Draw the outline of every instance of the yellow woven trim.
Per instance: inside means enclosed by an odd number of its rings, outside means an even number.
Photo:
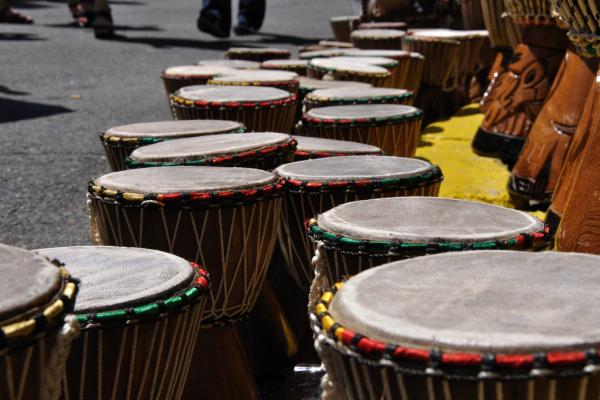
[[[116,197],[119,192],[111,189],[106,189],[92,183],[91,187],[92,191],[100,196],[105,197]],[[135,202],[140,202],[144,201],[145,194],[139,193],[124,192],[120,196],[125,200]]]
[[[137,143],[139,140],[139,138],[127,138],[123,137],[111,136],[102,135],[102,139],[106,142],[113,143]]]

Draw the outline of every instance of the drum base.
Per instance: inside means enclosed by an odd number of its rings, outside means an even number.
[[[525,142],[525,138],[521,137],[504,135],[488,132],[481,128],[479,128],[472,142],[472,148],[475,153],[481,156],[487,157],[498,158],[510,168],[515,164],[523,147]]]

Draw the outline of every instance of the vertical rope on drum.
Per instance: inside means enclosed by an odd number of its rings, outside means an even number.
[[[167,399],[172,399],[174,396],[174,392],[176,389],[176,384],[180,375],[184,375],[182,373],[181,359],[184,351],[183,346],[185,342],[185,338],[189,333],[188,328],[189,319],[187,315],[190,309],[181,313],[174,318],[181,323],[181,328],[178,334],[173,339],[173,343],[176,344],[171,356],[167,357],[163,366],[163,369],[171,371],[165,393],[162,398]]]
[[[160,324],[162,327],[157,355],[156,356],[157,360],[161,359],[164,349],[164,344],[166,340],[168,327],[169,328],[167,319],[163,319]],[[159,372],[160,372],[158,368],[154,368],[154,372],[152,380],[152,384],[150,389],[150,393],[156,393],[157,390],[156,386],[158,382],[158,376]]]
[[[103,399],[102,391],[103,387],[102,385],[103,381],[103,354],[104,356],[103,347],[103,333],[102,329],[97,331],[98,343],[98,348],[97,352],[98,356],[97,365],[97,386],[98,400]]]
[[[84,389],[85,387],[86,375],[88,360],[89,332],[83,332],[82,337],[82,350],[81,363],[80,383],[78,399],[83,400],[85,393]],[[65,391],[67,391],[68,386],[65,384]]]
[[[112,390],[111,399],[116,400],[118,395],[118,388],[120,387],[119,383],[121,371],[124,356],[126,341],[127,343],[127,338],[129,327],[127,327],[123,330],[118,350],[116,364],[113,371],[114,373],[114,381],[112,385]],[[97,356],[102,357],[102,355],[100,354]]]
[[[21,375],[19,379],[19,384],[17,394],[17,399],[22,399],[24,393],[28,375],[29,375],[29,370],[32,357],[35,346],[31,346],[26,350],[25,359],[22,367],[22,371]],[[43,352],[43,343],[47,340],[43,338],[40,342],[41,348],[40,350]],[[40,391],[46,385],[42,384],[39,388]]]
[[[165,353],[166,360],[169,360],[173,353],[176,341],[172,338],[176,338],[181,330],[181,319],[175,317],[174,323],[175,321],[175,327],[174,332],[171,332],[170,338],[171,338],[169,347],[167,353]],[[173,374],[163,374],[157,392],[157,398],[161,399],[165,397],[163,393],[168,389],[167,377],[171,377]],[[164,387],[167,385],[167,388]]]
[[[130,365],[129,372],[127,382],[127,391],[126,398],[129,399],[131,398],[131,393],[133,385],[133,379],[135,364],[137,353],[137,345],[139,333],[139,325],[135,324],[131,329],[133,329],[132,339],[132,343],[130,349],[131,359],[129,362],[129,367]],[[142,387],[137,387],[138,390],[142,389]]]
[[[144,387],[146,385],[146,381],[148,377],[148,373],[152,359],[153,354],[155,350],[155,344],[158,331],[161,321],[165,321],[162,319],[152,324],[154,325],[150,343],[147,349],[149,349],[149,354],[146,354],[146,361],[145,361],[141,376],[140,387]],[[141,400],[143,395],[142,391],[139,391],[136,400]]]

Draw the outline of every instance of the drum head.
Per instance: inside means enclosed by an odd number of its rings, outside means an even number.
[[[94,246],[82,246],[80,247],[63,247],[37,250],[38,253],[49,258],[59,259],[76,279],[80,280],[74,311],[80,313],[99,312],[140,305],[164,299],[191,285],[195,276],[194,270],[188,261],[168,253],[154,250],[137,248]]]
[[[297,151],[312,153],[318,152],[329,153],[337,153],[342,154],[346,153],[351,154],[381,154],[382,150],[378,147],[362,143],[340,140],[300,136],[293,136],[297,141]]]
[[[372,85],[364,82],[344,81],[326,80],[322,80],[304,77],[298,77],[299,85],[299,89],[303,91],[310,91],[319,89],[336,88],[342,87],[365,88],[372,87]]]
[[[311,100],[332,101],[354,101],[371,98],[401,98],[411,96],[412,92],[403,89],[385,88],[378,87],[364,88],[358,91],[354,88],[341,87],[341,88],[324,89],[316,90],[307,95],[307,99]]]
[[[103,136],[127,138],[142,138],[146,137],[159,138],[175,138],[213,134],[237,132],[243,128],[242,124],[237,122],[224,120],[181,120],[177,121],[165,121],[141,123],[112,127]]]
[[[197,63],[197,65],[205,66],[224,67],[229,67],[229,68],[246,70],[247,69],[251,70],[260,68],[260,63],[252,61],[244,60],[238,60],[216,59],[211,60],[202,60]]]
[[[189,65],[184,66],[175,66],[167,68],[162,74],[166,76],[179,77],[191,77],[189,78],[201,76],[206,77],[210,77],[234,73],[236,70],[232,68],[223,66],[207,66]]]
[[[390,58],[370,56],[352,56],[354,57],[346,56],[340,56],[336,57],[329,58],[329,60],[343,62],[355,62],[378,66],[386,68],[392,68],[398,65],[398,62],[395,60]]]
[[[524,233],[532,234],[544,230],[544,224],[538,219],[524,212],[484,203],[443,198],[423,197],[398,197],[351,202],[340,205],[320,215],[318,219],[319,228],[332,233],[363,240],[384,241],[397,241],[417,243],[431,242],[436,243],[450,242],[455,243],[470,243],[478,241],[490,241],[513,238]]]
[[[231,74],[215,77],[210,83],[216,82],[237,83],[243,84],[245,83],[264,82],[271,82],[292,81],[299,76],[293,72],[274,70],[238,70]]]
[[[2,295],[0,299],[0,325],[8,320],[49,303],[53,297],[57,295],[61,287],[62,278],[59,269],[43,257],[32,252],[0,243],[0,268],[2,272],[2,279],[0,279],[0,291]]]
[[[333,72],[351,72],[363,74],[389,74],[388,70],[385,68],[370,64],[358,61],[353,58],[349,57],[341,60],[337,58],[318,58],[310,60],[309,64],[309,68],[313,67],[314,68],[322,69]]]
[[[266,55],[271,54],[284,55],[288,55],[292,54],[288,50],[279,48],[263,48],[241,47],[232,47],[227,50],[226,54],[247,54]]]
[[[412,106],[389,104],[378,104],[376,105],[353,105],[335,106],[315,108],[308,111],[304,116],[308,118],[321,119],[331,119],[335,120],[340,119],[348,120],[363,119],[369,119],[373,118],[382,119],[404,117],[409,118],[412,116],[421,115],[421,111]]]
[[[573,253],[544,252],[534,253],[511,251],[472,251],[433,255],[396,262],[370,269],[351,278],[337,291],[329,310],[336,322],[356,332],[384,342],[411,347],[485,353],[529,353],[562,350],[586,350],[600,346],[600,309],[592,306],[600,301],[600,257]]]
[[[221,155],[233,155],[248,151],[257,150],[270,146],[275,146],[287,143],[291,140],[290,135],[280,133],[266,132],[253,132],[251,133],[209,135],[168,141],[141,147],[132,152],[129,159],[142,163],[147,162],[199,160],[215,157]]]
[[[410,52],[402,50],[380,50],[358,49],[352,49],[344,52],[342,56],[351,57],[380,57],[389,58],[397,60],[403,58],[411,57],[420,58],[424,57],[418,53]]]
[[[463,30],[441,29],[411,29],[408,36],[411,36],[423,38],[439,38],[452,39],[459,40],[464,39],[483,38],[488,36],[488,32],[484,30]]]
[[[182,192],[198,192],[234,190],[259,187],[274,183],[277,179],[275,175],[265,171],[247,168],[200,166],[174,166],[170,167],[154,167],[120,171],[101,176],[94,181],[96,185],[115,191],[141,194],[156,193],[160,194]]]
[[[332,157],[300,161],[282,165],[275,169],[275,173],[287,179],[309,182],[315,181],[324,182],[355,180],[376,180],[414,177],[433,172],[433,167],[429,162],[411,158],[380,156],[358,156]]]
[[[250,86],[217,86],[197,85],[183,88],[175,92],[175,95],[187,100],[213,102],[254,102],[284,100],[291,96],[289,92],[279,89],[270,87]]]
[[[293,68],[301,68],[306,67],[308,62],[307,60],[291,59],[277,59],[273,60],[268,60],[262,63],[263,68],[275,67],[279,67],[286,68],[286,67]]]
[[[346,51],[350,50],[347,48],[327,48],[329,49],[316,50],[312,51],[308,51],[300,53],[299,58],[305,60],[316,58],[323,58],[339,56],[343,55]]]
[[[405,32],[395,29],[362,29],[360,30],[356,30],[351,33],[351,38],[360,39],[374,39],[379,40],[400,39],[405,36]]]

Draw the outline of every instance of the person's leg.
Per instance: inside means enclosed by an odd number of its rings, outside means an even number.
[[[231,0],[203,0],[199,17],[197,21],[197,26],[199,30],[217,37],[223,38],[228,37],[231,27]]]
[[[29,24],[33,23],[33,19],[29,16],[21,14],[16,12],[8,5],[7,0],[0,0],[0,23],[10,23]]]
[[[114,36],[114,30],[112,16],[108,1],[109,0],[94,0],[94,19],[93,23],[94,33],[96,37],[101,39],[108,38]]]
[[[260,29],[263,23],[266,10],[266,0],[239,0],[239,9],[238,13],[237,24],[234,30],[236,34],[241,35],[254,33]]]

